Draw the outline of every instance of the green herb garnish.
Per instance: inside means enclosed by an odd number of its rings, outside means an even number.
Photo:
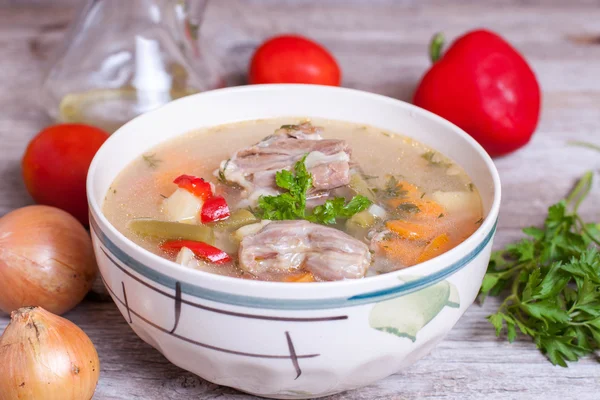
[[[223,183],[227,183],[227,180],[225,175],[225,171],[231,160],[232,159],[227,159],[222,169],[219,169],[218,176],[218,180],[222,182]]]
[[[260,209],[257,211],[262,219],[277,220],[284,220],[305,219],[306,197],[306,193],[312,186],[312,177],[306,168],[304,162],[306,155],[301,160],[296,163],[294,167],[294,173],[286,170],[281,170],[276,173],[276,182],[277,186],[288,191],[277,196],[260,196],[258,205]]]
[[[498,336],[505,328],[509,342],[514,341],[518,332],[530,336],[538,347],[553,364],[567,367],[566,361],[576,361],[581,357],[600,349],[600,255],[598,251],[600,232],[600,224],[585,223],[578,213],[579,206],[591,189],[593,175],[588,171],[567,198],[550,207],[543,228],[529,227],[522,231],[529,237],[493,254],[480,291],[481,302],[489,295],[496,297],[508,289],[508,293],[497,312],[488,317]]]
[[[279,220],[288,220],[303,219],[324,224],[334,224],[337,218],[348,218],[370,206],[371,201],[362,195],[356,195],[348,203],[342,196],[331,199],[313,209],[311,214],[307,214],[306,207],[306,193],[312,186],[312,176],[307,170],[304,162],[305,156],[295,164],[293,173],[287,170],[277,171],[276,176],[276,182],[277,186],[288,191],[277,196],[260,196],[258,204],[259,210],[254,210],[262,219]]]
[[[434,160],[435,157],[437,153],[434,151],[428,151],[422,154],[421,153],[421,157],[427,161],[428,161],[429,165],[431,166],[448,168],[452,165],[451,163],[443,161],[444,160]]]
[[[408,193],[398,181],[395,176],[390,176],[385,185],[384,189],[375,191],[378,195],[384,199],[396,198],[401,197],[406,197]]]
[[[283,125],[278,129],[291,130],[297,130],[299,127],[299,125],[291,124],[285,124],[287,125]]]
[[[414,214],[418,213],[421,211],[419,207],[416,204],[407,202],[408,203],[403,203],[399,205],[398,205],[396,209],[402,212],[404,212]]]
[[[156,158],[156,153],[149,153],[151,154],[146,154],[142,155],[142,158],[144,162],[146,162],[149,167],[153,169],[157,168],[158,166],[162,161],[162,160]]]
[[[372,175],[368,175],[364,174],[362,176],[364,180],[368,180],[377,179],[380,177],[378,176]]]
[[[337,197],[327,201],[322,205],[315,207],[311,215],[306,218],[310,221],[325,224],[335,224],[337,218],[350,218],[355,214],[366,209],[371,205],[371,201],[363,195],[356,195],[348,202],[342,197]]]

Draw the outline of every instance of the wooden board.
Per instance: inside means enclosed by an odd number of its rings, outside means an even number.
[[[450,39],[476,26],[497,30],[526,55],[535,70],[543,88],[543,113],[537,134],[525,149],[496,161],[503,183],[503,199],[496,247],[517,239],[522,226],[542,223],[547,207],[562,197],[584,171],[597,168],[600,154],[566,145],[569,140],[600,141],[600,81],[598,77],[600,62],[600,2],[591,0],[509,1],[379,0],[324,1],[314,0],[223,0],[209,3],[203,33],[230,84],[244,84],[246,67],[254,48],[266,37],[281,32],[302,32],[320,41],[333,51],[344,71],[344,86],[363,89],[407,100],[427,66],[426,47],[432,32],[443,30]],[[432,353],[409,370],[394,375],[366,388],[332,397],[328,399],[597,399],[599,365],[595,360],[585,359],[567,369],[551,366],[526,338],[511,345],[503,340],[497,340],[485,318],[498,304],[492,300],[483,307],[472,306],[446,339]],[[38,104],[44,71],[80,0],[0,0],[0,215],[32,202],[22,184],[19,161],[29,139],[50,121]],[[111,302],[99,302],[89,299],[65,316],[84,328],[96,345],[102,362],[101,380],[94,399],[170,399],[191,398],[248,399],[252,397],[204,381],[176,367],[134,335]],[[584,209],[584,216],[598,220],[600,216],[590,200]],[[9,320],[0,316],[0,330]],[[592,196],[600,195],[597,186]]]

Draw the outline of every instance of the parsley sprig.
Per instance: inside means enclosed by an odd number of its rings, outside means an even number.
[[[306,209],[306,194],[311,187],[313,180],[304,163],[306,156],[305,156],[295,164],[293,173],[287,170],[281,170],[276,173],[276,182],[277,186],[288,191],[276,196],[260,196],[257,213],[262,219],[279,220],[288,220],[303,219],[323,224],[335,224],[338,218],[349,218],[355,214],[366,209],[371,205],[371,201],[363,195],[354,196],[348,203],[342,196],[327,200],[324,204],[315,207],[309,215]]]
[[[550,207],[543,228],[528,227],[522,231],[529,237],[500,251],[493,253],[480,293],[481,302],[488,296],[498,296],[508,292],[497,312],[488,317],[498,336],[505,328],[508,341],[513,342],[517,336],[517,332],[530,336],[538,347],[553,364],[567,367],[566,361],[576,361],[581,357],[600,349],[600,255],[598,251],[600,232],[600,224],[585,223],[578,213],[579,206],[591,190],[593,173],[587,172],[567,198]]]

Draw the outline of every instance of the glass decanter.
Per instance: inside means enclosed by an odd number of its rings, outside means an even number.
[[[215,57],[211,57],[204,46],[200,52],[199,31],[207,0],[88,0],[72,24],[64,45],[43,84],[43,104],[51,117],[60,122],[79,122],[94,125],[111,132],[138,115],[156,108],[174,99],[193,93],[224,86],[224,81],[217,71]]]

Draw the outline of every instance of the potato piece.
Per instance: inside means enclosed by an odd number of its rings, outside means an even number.
[[[198,223],[199,213],[203,204],[202,200],[192,194],[186,190],[179,187],[176,191],[167,198],[163,200],[163,211],[168,220],[187,223]]]
[[[264,226],[271,222],[270,220],[263,220],[260,222],[244,226],[235,231],[233,235],[234,238],[241,242],[242,239],[246,236],[258,233]]]
[[[432,194],[433,201],[434,200],[443,206],[449,213],[470,211],[475,214],[480,214],[482,211],[481,201],[476,192],[466,191],[451,191],[447,192],[437,191]]]
[[[349,186],[357,195],[361,195],[367,198],[372,202],[375,202],[375,195],[369,186],[366,180],[358,173],[351,174]]]
[[[192,268],[197,269],[198,267],[198,260],[195,255],[190,249],[186,247],[182,247],[177,256],[175,262],[183,266]]]

